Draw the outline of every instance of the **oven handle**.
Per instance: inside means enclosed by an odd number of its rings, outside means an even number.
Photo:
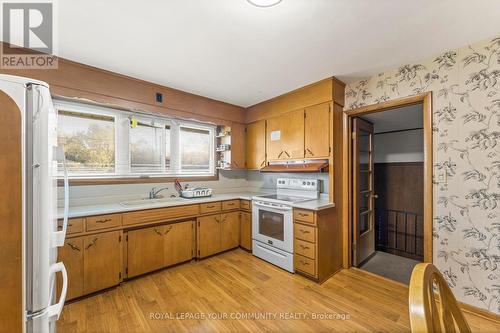
[[[264,204],[263,204],[260,202],[254,201],[253,204],[254,205],[261,207],[262,207],[279,210],[286,211],[288,211],[292,210],[292,207],[288,206],[276,206],[269,204],[270,205]]]

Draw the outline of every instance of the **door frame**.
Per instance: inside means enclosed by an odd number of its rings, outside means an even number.
[[[433,167],[432,120],[432,91],[420,94],[396,99],[380,103],[349,110],[343,111],[343,146],[342,197],[344,198],[342,206],[343,243],[348,245],[343,247],[343,264],[344,268],[348,268],[352,266],[352,217],[352,142],[350,134],[352,130],[352,118],[358,116],[395,109],[406,106],[418,104],[422,104],[423,108],[424,173],[424,187],[423,191],[424,199],[424,206],[423,219],[424,223],[423,230],[424,241],[423,242],[424,262],[432,263],[432,233],[433,211],[433,177],[432,173]]]

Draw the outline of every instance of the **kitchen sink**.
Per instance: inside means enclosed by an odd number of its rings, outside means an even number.
[[[172,202],[176,202],[188,200],[183,198],[177,197],[173,197],[175,198],[165,198],[151,199],[147,198],[136,200],[126,201],[120,202],[120,206],[121,205],[125,207],[140,206],[144,206]]]

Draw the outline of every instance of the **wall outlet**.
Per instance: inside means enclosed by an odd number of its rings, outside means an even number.
[[[441,184],[443,183],[447,183],[447,173],[445,169],[440,169],[436,171],[434,179],[435,183]]]

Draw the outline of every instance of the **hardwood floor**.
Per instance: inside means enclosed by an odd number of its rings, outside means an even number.
[[[242,332],[246,331],[295,332],[353,331],[362,332],[409,332],[408,301],[408,289],[404,285],[384,279],[356,269],[342,270],[320,286],[298,275],[290,274],[241,250],[235,250],[200,261],[184,264],[131,280],[111,290],[66,305],[58,325],[58,332]],[[470,325],[474,332],[500,332],[500,324],[472,315],[466,315]],[[246,315],[262,316],[259,320],[235,318]],[[333,319],[313,319],[314,315],[332,315]]]

